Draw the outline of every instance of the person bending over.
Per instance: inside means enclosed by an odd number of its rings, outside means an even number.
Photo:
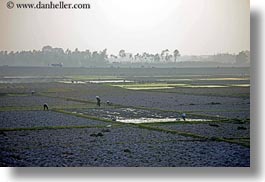
[[[43,106],[44,110],[49,110],[48,104],[46,103],[45,102]]]

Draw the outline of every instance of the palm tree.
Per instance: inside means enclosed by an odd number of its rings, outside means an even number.
[[[179,58],[180,54],[178,50],[176,50],[178,49],[174,50],[173,55],[174,53],[174,61],[176,62],[178,56]]]
[[[164,57],[165,53],[169,52],[169,50],[167,49],[163,50],[162,49],[161,56],[162,60],[164,60]]]

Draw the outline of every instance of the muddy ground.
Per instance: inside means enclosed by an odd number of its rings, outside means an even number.
[[[216,166],[245,167],[250,166],[250,110],[249,87],[209,88],[176,88],[169,90],[145,90],[138,91],[115,87],[110,84],[76,83],[58,83],[58,78],[39,82],[35,78],[34,82],[0,83],[0,166],[138,166],[186,167],[205,166]],[[118,122],[119,119],[164,119],[169,118],[171,122],[130,124]],[[135,81],[154,82],[161,78],[154,79],[153,77],[134,78],[131,76],[123,78]],[[229,84],[248,83],[248,81],[237,80],[233,81],[229,80]],[[101,96],[101,107],[96,105],[95,96]],[[43,103],[48,103],[50,111],[43,111]],[[187,121],[183,121],[181,117],[182,112],[186,113]],[[211,80],[208,84],[227,84],[223,81],[216,83]],[[200,80],[196,84],[206,84],[209,82]]]

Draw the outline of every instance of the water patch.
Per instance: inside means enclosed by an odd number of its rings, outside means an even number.
[[[85,84],[88,82],[80,81],[76,81],[66,80],[57,81],[60,83],[73,84]]]
[[[113,85],[111,86],[115,86],[131,90],[145,90],[162,89],[171,89],[177,86],[184,86],[187,84],[175,84],[159,83],[141,83],[137,84],[117,85]]]
[[[111,86],[115,86],[127,89],[134,90],[145,90],[162,89],[170,89],[179,87],[188,88],[223,88],[230,87],[227,85],[198,85],[184,84],[180,84],[162,83],[147,83],[143,84],[136,84],[118,85],[113,85]]]
[[[132,112],[136,111],[137,110],[133,108],[125,108],[120,110],[122,111],[129,112],[127,111]],[[136,113],[137,113],[138,112],[136,112]]]
[[[90,80],[92,81],[88,81],[88,83],[98,83],[96,84],[105,83],[131,83],[135,81],[125,80]]]
[[[137,87],[133,88],[135,87],[129,87],[131,88],[127,88],[125,89],[134,90],[150,90],[165,89],[171,89],[175,87]]]
[[[127,123],[141,124],[142,123],[161,123],[172,122],[176,122],[183,121],[183,119],[177,118],[178,119],[174,118],[140,118],[136,119],[117,119],[118,122]],[[208,122],[206,121],[211,121],[213,120],[205,119],[195,119],[190,118],[186,119],[186,122],[203,121]]]
[[[86,81],[66,80],[61,80],[57,82],[59,82],[59,83],[74,84],[85,84],[89,83],[96,84],[111,83],[131,83],[135,81],[125,80],[96,80]]]
[[[170,78],[166,79],[158,79],[157,81],[166,82],[170,81],[168,82],[174,82],[177,81],[175,82],[182,81],[192,81],[192,79],[186,79],[182,78],[184,79],[180,78]]]

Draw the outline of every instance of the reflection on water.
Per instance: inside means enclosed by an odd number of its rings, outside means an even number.
[[[152,123],[169,122],[174,122],[183,121],[182,119],[176,118],[178,119],[174,118],[139,118],[137,119],[117,119],[118,122],[127,123],[133,123],[137,124],[144,123]],[[211,121],[213,120],[205,119],[193,119],[191,118],[189,119],[190,118],[186,119],[186,122],[197,121]]]
[[[82,84],[91,83],[95,84],[108,83],[130,83],[134,81],[124,80],[99,80],[83,81],[67,80],[61,80],[57,82],[62,83],[72,84],[70,83],[76,84],[74,83]]]
[[[125,89],[134,90],[152,90],[159,89],[157,90],[164,89],[171,89],[175,87],[129,87],[131,88],[127,88]]]
[[[87,81],[90,83],[130,83],[135,81],[123,80],[93,80],[91,81]]]
[[[174,82],[177,81],[175,82],[180,81],[191,81],[194,79],[183,78],[185,79],[179,78],[168,78],[166,79],[158,79],[157,81],[164,82],[171,81],[169,82]]]
[[[62,83],[70,84],[72,83],[79,84],[84,84],[87,82],[81,81],[74,81],[66,80],[62,80],[57,82]]]
[[[145,84],[146,85],[136,85],[138,86],[132,85],[123,85],[125,86],[117,85],[112,85],[115,86],[119,86],[119,87],[131,90],[152,90],[156,89],[160,90],[165,89],[170,89],[179,87],[188,88],[225,88],[230,86],[224,85],[198,85],[182,84],[169,84],[159,85],[158,83],[156,87],[153,83],[153,85],[149,85]]]

